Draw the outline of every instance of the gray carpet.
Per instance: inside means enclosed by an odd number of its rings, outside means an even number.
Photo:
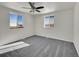
[[[62,41],[60,40],[47,38],[39,36],[33,36],[29,38],[25,38],[25,39],[21,41],[25,41],[23,42],[30,44],[30,46],[22,48],[23,49],[20,49],[13,51],[3,54],[0,55],[0,57],[78,57],[78,55],[74,46],[73,43]]]

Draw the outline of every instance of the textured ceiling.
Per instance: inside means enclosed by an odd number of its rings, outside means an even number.
[[[36,12],[30,14],[42,14],[56,11],[70,8],[74,7],[74,4],[76,3],[72,2],[35,2],[35,6],[37,7],[40,6],[44,6],[45,8],[44,9],[40,9],[41,12],[40,13]],[[25,7],[30,8],[30,4],[29,6],[28,2],[0,2],[0,5],[2,5],[6,7],[10,8],[24,12],[29,13],[31,13],[29,11],[31,10],[29,9],[24,9],[21,7]]]

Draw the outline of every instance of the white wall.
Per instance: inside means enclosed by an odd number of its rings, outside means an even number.
[[[72,9],[63,10],[52,13],[41,15],[36,15],[34,16],[24,13],[10,9],[0,6],[0,45],[1,45],[11,42],[25,38],[31,36],[35,34],[38,35],[47,37],[52,38],[60,39],[61,40],[68,41],[72,42],[73,40],[73,29],[72,31],[73,27],[73,23],[72,25],[73,21],[72,23],[73,17],[73,9],[71,8]],[[14,29],[10,29],[9,24],[9,14],[8,16],[9,12],[13,12],[12,11],[17,13],[20,14],[24,15],[24,28]],[[43,21],[43,16],[47,15],[51,15],[49,14],[54,15],[55,15],[55,26],[53,28],[49,29],[44,29],[43,24],[44,26]]]
[[[32,15],[21,13],[23,12],[16,11],[11,9],[5,8],[1,6],[0,7],[0,45],[1,45],[11,42],[25,38],[33,35],[34,34],[33,29],[33,19]],[[9,22],[9,12],[16,12],[18,14],[22,14],[24,17],[24,28],[12,29],[10,29]]]
[[[79,56],[79,3],[76,3],[74,10],[74,22],[73,20],[74,24],[74,41],[73,41],[75,46]]]
[[[35,29],[35,34],[38,35],[47,37],[52,38],[54,38],[66,41],[72,42],[73,40],[73,23],[72,25],[73,21],[73,9],[71,8],[72,9],[63,10],[52,13],[42,15],[38,15],[36,16],[35,14],[35,26],[36,24]],[[55,24],[53,28],[48,29],[44,29],[44,25],[43,27],[44,23],[44,16],[46,15],[50,15],[50,14],[55,16]]]

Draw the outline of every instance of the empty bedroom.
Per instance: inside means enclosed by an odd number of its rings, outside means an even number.
[[[79,55],[79,30],[79,25],[78,27],[79,21],[79,2],[0,2],[0,57],[78,57]]]

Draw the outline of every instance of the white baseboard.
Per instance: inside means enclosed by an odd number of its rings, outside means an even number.
[[[79,56],[78,44],[77,46],[74,40],[73,43],[77,52],[78,56]]]
[[[72,41],[66,40],[64,40],[60,38],[53,37],[53,38],[48,36],[36,34],[38,36],[40,36],[48,38],[60,40],[69,42],[73,42]]]

